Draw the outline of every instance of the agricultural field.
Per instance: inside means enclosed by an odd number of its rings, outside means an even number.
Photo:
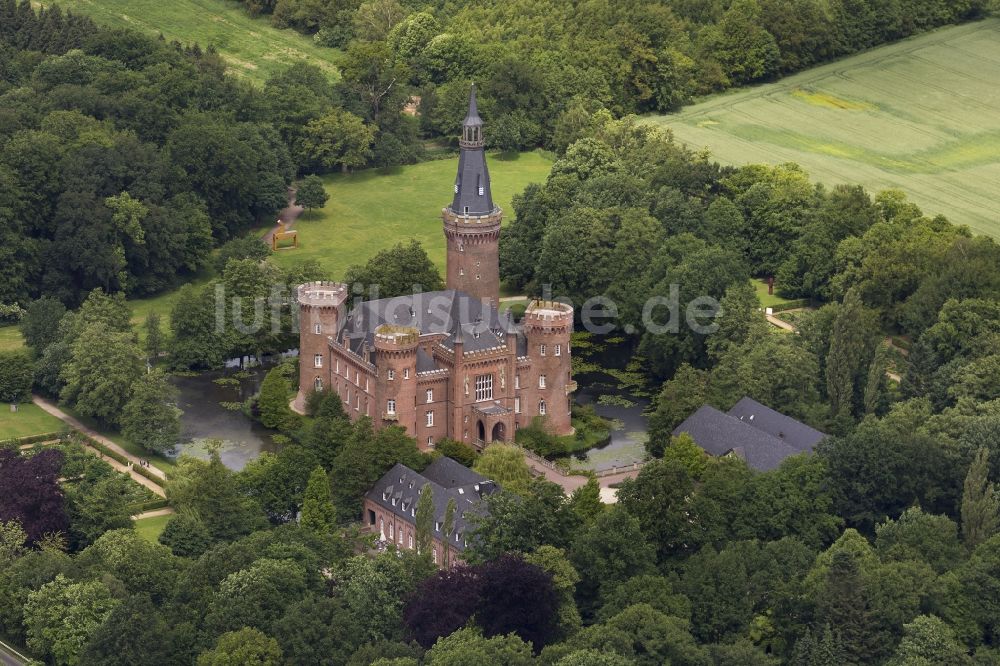
[[[455,157],[388,169],[370,169],[348,174],[332,174],[324,177],[324,183],[330,198],[323,209],[304,213],[295,224],[299,239],[299,248],[276,251],[273,260],[279,265],[290,266],[308,259],[316,259],[334,279],[341,279],[348,266],[365,262],[377,252],[412,238],[420,241],[431,259],[444,273],[446,253],[440,210],[450,204],[458,161]],[[553,163],[546,154],[537,151],[502,155],[490,154],[488,160],[494,201],[503,209],[506,224],[513,218],[510,200],[530,183],[544,183]]]
[[[112,27],[127,27],[152,35],[163,34],[167,40],[177,40],[185,44],[197,43],[203,48],[213,45],[234,74],[261,85],[271,74],[294,62],[307,61],[320,67],[332,78],[339,76],[338,64],[339,50],[317,46],[310,38],[289,29],[280,30],[271,26],[266,19],[251,18],[239,4],[230,0],[59,0],[62,8],[88,15],[100,24]]]
[[[1000,237],[1000,76],[1000,18],[945,28],[793,75],[777,82],[710,98],[673,115],[650,117],[647,121],[671,129],[677,138],[696,149],[707,148],[718,161],[730,164],[798,162],[818,183],[860,183],[872,192],[887,188],[900,188],[929,215],[942,214],[954,222],[969,225],[974,231]]]

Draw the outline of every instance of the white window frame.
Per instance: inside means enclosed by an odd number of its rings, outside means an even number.
[[[316,335],[322,334],[322,324],[317,322],[314,326],[314,331]]]
[[[395,374],[393,369],[388,369],[387,372],[387,380],[391,381],[395,379]]]
[[[559,356],[561,356],[561,349],[562,345],[557,343],[554,347],[554,355],[558,357]]]
[[[396,401],[393,399],[388,399],[386,405],[386,410],[387,414],[392,415],[396,415]]]
[[[403,375],[403,379],[406,380],[410,378],[409,368],[404,368]]]
[[[431,427],[434,425],[434,411],[426,411],[426,426]]]
[[[322,368],[323,366],[322,364],[323,356],[322,354],[314,354],[314,368]]]
[[[546,414],[546,405],[544,399],[543,399],[539,401],[539,415],[541,416],[545,416]]]
[[[546,356],[546,344],[543,343],[539,345],[539,348],[540,356]]]
[[[321,392],[323,389],[323,381],[321,377],[316,377],[314,380],[314,390]]]
[[[433,395],[433,389],[427,389],[426,392],[426,403],[432,403],[434,402]]]
[[[514,401],[514,411],[515,413],[519,413],[521,412],[520,401],[520,397],[515,396]]]
[[[515,390],[521,389],[520,388],[520,381],[519,374],[515,374],[514,382],[514,386]]]
[[[481,402],[487,401],[493,399],[493,374],[485,374],[483,375],[477,375],[475,379],[475,402]]]
[[[543,375],[539,375],[539,389],[545,389],[546,387],[546,375],[542,374]]]

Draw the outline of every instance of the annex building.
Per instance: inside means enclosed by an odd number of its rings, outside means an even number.
[[[570,393],[577,388],[571,377],[570,336],[573,329],[573,307],[559,302],[532,301],[519,322],[499,309],[499,245],[502,211],[493,201],[484,148],[483,128],[473,87],[460,141],[460,158],[451,204],[441,211],[447,248],[446,290],[357,303],[347,312],[348,285],[330,282],[306,283],[296,289],[299,309],[299,393],[292,406],[301,412],[307,391],[336,391],[352,419],[370,417],[376,428],[399,424],[426,449],[444,437],[481,447],[491,442],[512,440],[514,431],[541,415],[552,433],[562,435],[572,433]]]

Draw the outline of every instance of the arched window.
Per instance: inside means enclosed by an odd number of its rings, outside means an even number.
[[[323,382],[322,378],[318,377],[316,377],[314,381],[314,390],[317,391],[322,391],[323,389]]]
[[[539,403],[539,415],[543,416],[546,415],[546,405],[544,400],[540,400]]]

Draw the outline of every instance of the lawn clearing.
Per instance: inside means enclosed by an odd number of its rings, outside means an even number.
[[[9,403],[0,403],[0,441],[11,439],[58,432],[62,431],[65,427],[62,421],[51,415],[32,403],[22,403],[18,405],[18,411],[15,413],[10,411]]]
[[[229,71],[260,85],[272,74],[295,62],[306,61],[323,69],[332,80],[339,77],[337,63],[341,54],[338,50],[319,46],[310,38],[289,29],[280,30],[272,27],[266,18],[251,18],[240,3],[230,0],[59,0],[61,8],[88,15],[100,24],[112,27],[126,27],[154,36],[162,33],[167,40],[176,40],[186,44],[198,43],[203,49],[212,44],[227,64]]]
[[[753,279],[752,282],[762,307],[773,307],[783,305],[791,302],[790,299],[783,298],[777,295],[775,286],[775,294],[768,294],[768,285],[765,280]]]
[[[0,327],[0,352],[7,351],[13,351],[24,347],[24,340],[17,325],[8,325]]]
[[[707,148],[718,161],[729,164],[797,162],[816,180],[825,184],[857,183],[873,192],[887,188],[900,188],[929,215],[943,214],[955,223],[969,225],[974,231],[1000,238],[1000,99],[1000,18],[945,28],[809,70],[773,83],[717,96],[672,115],[651,117],[647,121],[671,129],[678,139],[697,149]]]
[[[300,248],[277,251],[272,260],[280,266],[291,266],[313,258],[335,279],[342,279],[349,265],[363,263],[379,251],[413,238],[422,243],[430,258],[444,273],[446,257],[445,239],[442,230],[441,209],[450,204],[458,161],[456,157],[383,170],[371,169],[349,174],[326,175],[323,181],[330,198],[323,210],[305,212],[295,224]],[[552,164],[551,157],[536,151],[498,157],[495,153],[488,156],[493,198],[503,210],[506,224],[512,219],[511,198],[531,183],[541,183],[546,180]]]
[[[167,523],[172,516],[168,513],[167,515],[155,516],[133,521],[134,528],[141,537],[151,543],[158,543],[158,538],[163,531]]]

